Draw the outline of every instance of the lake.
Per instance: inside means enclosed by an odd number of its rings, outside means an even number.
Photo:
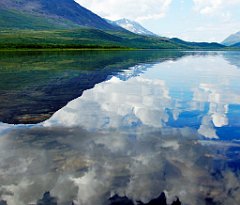
[[[236,51],[189,52],[185,51],[147,51],[99,51],[33,52],[0,52],[0,205],[56,205],[92,205],[125,204],[116,202],[121,199],[133,203],[137,201],[146,204],[164,192],[170,205],[178,196],[183,205],[239,205],[240,201],[240,52]]]

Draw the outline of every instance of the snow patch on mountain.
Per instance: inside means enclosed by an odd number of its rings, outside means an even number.
[[[114,21],[112,22],[119,26],[131,32],[142,35],[153,36],[157,36],[157,35],[150,31],[145,28],[137,22],[127,19],[119,19],[121,20]]]

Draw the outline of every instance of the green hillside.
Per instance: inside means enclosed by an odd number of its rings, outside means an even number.
[[[87,28],[65,19],[59,18],[48,18],[42,15],[28,14],[23,11],[19,11],[12,9],[0,9],[0,49],[29,48],[103,48],[155,48],[168,49],[187,48],[187,46],[179,45],[164,38],[142,36],[123,30],[122,31],[118,29],[100,30],[96,28]]]
[[[41,16],[34,15],[25,13],[26,12],[21,12],[14,10],[12,10],[0,9],[0,28],[1,30],[8,29],[27,29],[42,30],[47,29],[45,30],[54,29],[75,28],[80,26],[71,22],[67,20],[60,20],[52,18],[48,18]]]
[[[122,28],[114,26],[110,24],[99,16],[75,2],[74,0],[10,0],[1,0],[0,3],[0,28],[17,28],[40,29],[68,28],[76,27],[77,26],[101,29],[106,30],[123,30]]]
[[[2,30],[0,33],[0,48],[38,48],[135,48],[139,49],[140,48],[150,49],[157,48],[162,49],[166,49],[189,48],[186,46],[181,46],[171,41],[166,39],[147,37],[134,34],[130,33],[113,32],[113,31],[110,32],[93,29],[79,28],[81,29],[67,30],[27,30],[29,29],[21,30]]]

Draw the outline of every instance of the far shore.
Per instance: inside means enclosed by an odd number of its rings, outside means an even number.
[[[59,47],[53,48],[35,48],[29,47],[31,48],[0,48],[0,52],[11,51],[11,52],[24,51],[138,51],[136,50],[143,51],[149,51],[147,50],[156,51],[240,51],[240,48],[233,48],[227,47],[229,48],[213,49],[206,49],[200,48],[184,49],[178,48],[180,49],[159,48],[151,48],[153,49],[145,48],[106,48],[100,48],[102,47],[96,48],[87,48],[89,47],[83,48],[63,48]]]

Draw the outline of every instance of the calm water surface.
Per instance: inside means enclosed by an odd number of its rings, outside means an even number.
[[[177,195],[184,205],[239,205],[240,199],[240,52],[190,52],[116,51],[111,52],[7,53],[1,53],[0,61],[0,200],[6,200],[8,205],[23,205],[36,204],[45,191],[50,191],[60,205],[69,205],[73,202],[78,205],[109,204],[108,199],[115,194],[128,197],[134,201],[140,200],[146,203],[164,191],[168,195],[169,204]]]

